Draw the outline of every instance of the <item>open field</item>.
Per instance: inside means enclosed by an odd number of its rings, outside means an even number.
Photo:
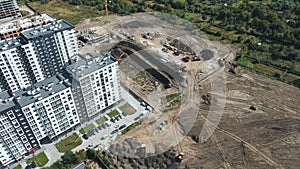
[[[62,0],[51,0],[49,3],[45,4],[41,4],[39,1],[27,3],[38,12],[43,13],[47,13],[53,16],[58,19],[64,19],[68,21],[73,24],[76,24],[88,18],[92,18],[103,15],[104,13],[99,12],[95,7],[86,6],[82,5],[78,6],[72,5]]]
[[[299,114],[295,113],[299,111],[299,99],[300,94],[298,89],[283,83],[268,79],[241,69],[235,75],[231,74],[227,74],[227,87],[228,91],[226,101],[227,102],[222,119],[212,137],[205,143],[197,143],[190,138],[192,137],[186,137],[181,143],[185,152],[189,158],[183,161],[183,165],[187,165],[192,168],[199,165],[205,168],[212,168],[225,167],[227,162],[232,168],[289,168],[293,168],[298,165],[294,158],[300,158],[299,153],[293,150],[299,148],[299,123]],[[209,106],[202,104],[197,120],[193,128],[189,133],[189,136],[195,136],[199,135],[205,121]],[[248,109],[253,105],[257,110]]]

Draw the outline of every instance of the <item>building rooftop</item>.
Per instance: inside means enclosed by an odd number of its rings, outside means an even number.
[[[22,45],[20,42],[21,42],[21,39],[17,38],[8,38],[10,39],[2,40],[0,42],[0,51],[4,51],[8,50],[12,48],[15,48]]]
[[[80,56],[77,62],[66,67],[69,70],[80,78],[106,66],[107,66],[117,61],[109,54],[107,53],[105,54],[99,54],[95,56],[88,55],[82,56]]]
[[[46,23],[51,22],[56,20],[55,18],[47,14],[40,14],[42,15],[35,16],[21,20],[11,22],[4,24],[0,26],[0,34],[3,34],[15,31],[22,29],[23,30],[33,27],[41,25]]]
[[[2,112],[15,106],[15,104],[13,100],[14,98],[11,93],[7,91],[4,91],[0,93],[0,115],[1,113]]]
[[[32,28],[21,32],[21,33],[26,39],[30,39],[35,38],[39,36],[41,36],[54,33],[58,31],[61,31],[69,29],[73,29],[75,27],[72,24],[64,20],[57,20],[59,21],[54,21],[48,24]]]
[[[0,107],[0,112],[6,109],[15,105],[19,105],[22,107],[30,104],[37,101],[41,100],[59,92],[66,89],[66,88],[71,87],[71,82],[70,84],[69,79],[66,78],[60,74],[59,75],[49,78],[37,83],[31,87],[26,89],[20,90],[13,93],[12,93],[5,91],[1,93],[0,94],[0,102],[1,100]]]

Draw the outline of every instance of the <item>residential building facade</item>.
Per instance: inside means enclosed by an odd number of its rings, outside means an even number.
[[[5,91],[0,94],[1,103],[0,108],[0,161],[3,166],[7,165],[11,162],[20,158],[25,154],[35,148],[39,148],[42,143],[51,141],[61,134],[71,129],[80,124],[80,120],[78,114],[75,104],[71,88],[71,82],[60,74],[59,75],[52,77],[37,83],[33,86],[24,90],[20,90],[16,92],[11,92]]]
[[[81,122],[84,122],[89,120],[93,117],[98,114],[103,110],[120,100],[121,96],[120,91],[119,72],[118,62],[109,54],[101,54],[95,57],[89,56],[84,56],[80,58],[76,63],[66,67],[68,73],[73,77],[72,84],[73,88],[72,88],[76,106],[78,109]]]
[[[71,59],[75,59],[78,54],[78,47],[75,35],[74,26],[66,21],[62,20],[52,20],[48,18],[49,23],[44,25],[39,26],[21,31],[19,35],[15,37],[5,39],[0,42],[0,78],[1,80],[0,85],[1,91],[8,90],[13,92],[30,86],[38,82],[56,75],[56,74],[64,72],[64,67]]]

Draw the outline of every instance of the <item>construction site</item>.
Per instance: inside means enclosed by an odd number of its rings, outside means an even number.
[[[115,168],[272,168],[298,168],[300,155],[299,114],[300,94],[299,89],[283,83],[257,75],[232,64],[236,53],[240,48],[216,42],[211,42],[200,32],[178,18],[167,18],[171,16],[157,16],[146,14],[136,14],[131,16],[117,17],[110,17],[109,24],[102,25],[86,21],[76,26],[80,36],[90,37],[90,43],[81,41],[81,54],[102,52],[110,51],[119,63],[119,73],[121,84],[133,93],[144,102],[153,108],[154,113],[142,119],[141,124],[123,135],[119,135],[110,148],[103,153]],[[210,118],[211,114],[217,115],[220,121]]]

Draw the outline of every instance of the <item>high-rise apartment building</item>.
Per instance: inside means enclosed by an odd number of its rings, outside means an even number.
[[[58,75],[42,81],[29,88],[15,92],[9,92],[7,91],[0,93],[0,163],[5,166],[11,162],[20,158],[26,153],[31,151],[34,148],[39,148],[41,143],[53,140],[59,135],[71,129],[80,123],[80,121],[75,104],[69,80],[61,75]]]
[[[7,38],[1,41],[0,42],[0,80],[1,78],[0,87],[0,91],[7,90],[16,91],[30,86],[37,82],[53,76],[64,71],[64,67],[69,60],[77,57],[78,52],[78,48],[73,25],[64,20],[55,20],[48,15],[44,15],[43,19],[39,18],[39,21],[34,22],[39,26],[28,29],[29,22],[22,22],[23,26],[19,25],[19,27],[12,28],[12,33],[14,29],[18,30],[23,27],[25,28],[17,34],[6,33],[0,27],[0,31],[5,38],[9,34],[10,34],[11,38]]]
[[[79,114],[80,120],[83,122],[89,120],[94,116],[98,114],[103,110],[120,100],[120,85],[118,72],[119,70],[118,66],[118,62],[109,54],[102,54],[93,57],[88,55],[81,57],[76,63],[66,67],[68,73],[72,75],[73,78],[72,83],[72,88],[75,101]]]
[[[0,0],[0,20],[9,19],[20,17],[21,17],[21,13],[20,13],[18,5],[16,1],[17,0]]]

